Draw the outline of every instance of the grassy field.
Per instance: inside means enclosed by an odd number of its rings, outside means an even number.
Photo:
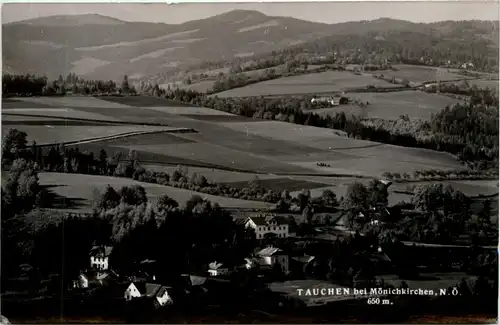
[[[266,173],[312,173],[315,172],[301,167],[283,163],[278,160],[273,160],[262,157],[247,154],[243,151],[234,150],[217,145],[205,143],[185,143],[187,144],[159,145],[123,145],[122,148],[133,149],[158,154],[182,158],[196,161],[199,163],[216,165],[238,170],[248,170]]]
[[[153,133],[149,134],[142,134],[129,137],[125,138],[119,138],[110,140],[106,140],[106,145],[115,146],[126,146],[137,145],[142,146],[153,145],[151,146],[160,145],[166,145],[191,143],[195,143],[193,141],[179,137],[173,134],[165,133]]]
[[[167,131],[174,130],[177,128],[157,127],[132,126],[114,125],[84,126],[80,125],[76,126],[62,125],[31,125],[15,124],[2,128],[2,137],[6,135],[10,128],[17,129],[27,133],[28,142],[30,143],[34,140],[40,145],[82,140],[87,140],[97,138],[124,134],[133,132],[146,131],[159,131],[163,130]]]
[[[67,96],[65,97],[24,97],[19,100],[21,100],[28,103],[32,103],[36,105],[42,104],[47,105],[54,107],[72,107],[76,108],[81,107],[108,108],[115,108],[128,107],[117,102],[109,101],[102,100],[98,98],[87,96],[73,96],[69,97]]]
[[[327,184],[322,184],[318,182],[312,182],[290,178],[276,178],[272,179],[259,179],[255,182],[266,188],[282,191],[286,190],[291,191],[299,191],[303,189],[313,189],[323,187]],[[232,187],[239,188],[243,188],[248,186],[248,181],[242,181],[238,182],[230,182],[226,184]]]
[[[399,64],[400,65],[393,65],[393,68],[397,69],[397,71],[377,71],[372,73],[379,75],[382,74],[386,77],[394,77],[398,79],[407,79],[411,82],[415,84],[420,84],[427,81],[441,81],[456,80],[471,79],[470,77],[466,77],[445,68],[432,67],[426,66],[419,66]]]
[[[393,84],[377,79],[370,75],[356,75],[350,72],[342,71],[327,71],[325,72],[308,74],[304,75],[275,79],[225,91],[217,94],[218,97],[236,97],[259,96],[267,96],[280,94],[285,95],[290,94],[308,94],[334,92],[338,92],[352,89],[363,88],[370,85],[388,88],[391,87],[398,88],[402,86]]]
[[[15,99],[7,98],[9,99],[2,98],[2,109],[7,108],[17,109],[28,108],[50,108],[54,107],[48,104],[37,103],[25,101],[19,99]]]
[[[235,116],[232,114],[217,110],[203,107],[171,106],[158,107],[154,106],[155,107],[151,107],[145,106],[149,109],[152,109],[166,113],[170,114],[183,115],[213,115],[220,116],[218,115],[227,116]]]
[[[471,197],[482,195],[487,196],[496,194],[499,192],[498,187],[498,180],[462,180],[456,181],[422,182],[400,183],[395,183],[391,185],[391,190],[406,191],[413,189],[411,188],[417,187],[423,185],[428,185],[432,183],[440,183],[446,186],[450,185],[455,189],[461,191],[466,195]]]
[[[278,176],[271,175],[267,174],[247,173],[223,170],[213,168],[199,167],[182,167],[182,170],[190,177],[195,173],[205,176],[209,181],[217,183],[221,183],[242,182],[247,183],[251,180],[257,179],[262,180],[269,180],[278,179]],[[171,174],[181,166],[166,166],[151,164],[142,164],[145,169],[155,171],[162,172],[166,172]]]
[[[193,107],[193,105],[177,102],[166,99],[162,99],[154,97],[144,96],[135,96],[121,97],[107,96],[105,97],[100,97],[99,100],[110,103],[120,105],[124,105],[136,107],[160,107],[171,106],[176,107],[174,106],[181,107]]]
[[[273,121],[245,123],[225,123],[224,126],[243,133],[258,134],[268,138],[297,143],[309,147],[318,149],[321,151],[296,153],[288,152],[273,158],[274,159],[317,171],[322,173],[351,174],[378,177],[386,171],[410,173],[415,170],[430,169],[459,169],[464,168],[455,158],[448,154],[423,149],[407,148],[347,138],[334,134],[335,130],[303,126]],[[331,166],[329,167],[320,167],[316,165],[320,162]]]
[[[384,172],[410,172],[426,169],[455,169],[463,167],[450,155],[421,149],[404,148],[367,141],[346,138],[343,132],[336,130],[297,125],[278,121],[263,121],[250,119],[248,123],[236,116],[224,115],[217,116],[199,115],[197,119],[168,113],[164,108],[169,106],[180,107],[177,103],[160,99],[137,96],[138,97],[112,97],[107,100],[116,100],[125,105],[118,107],[79,107],[73,109],[84,114],[99,114],[106,119],[113,118],[140,124],[147,123],[164,123],[174,127],[195,129],[198,133],[187,133],[172,135],[142,135],[96,143],[88,149],[93,152],[101,148],[111,151],[127,152],[131,149],[139,151],[144,162],[152,163],[156,161],[161,165],[186,163],[191,166],[208,167],[220,166],[233,170],[248,171],[277,174],[282,173],[362,175],[360,176],[379,177]],[[136,126],[94,126],[85,128],[81,126],[57,126],[51,127],[31,125],[26,125],[19,127],[38,140],[52,143],[58,140],[79,139],[113,134],[116,128],[129,131],[136,130]],[[317,163],[325,163],[330,167],[319,167]],[[79,97],[75,97],[77,101],[83,100]]]
[[[215,196],[172,187],[138,182],[133,180],[122,178],[102,176],[74,174],[69,175],[62,173],[40,173],[39,176],[41,186],[48,186],[53,192],[62,197],[75,201],[79,201],[80,205],[74,208],[83,210],[89,208],[94,197],[95,191],[104,189],[108,184],[119,190],[122,186],[139,185],[144,187],[148,195],[148,200],[153,201],[162,195],[168,195],[182,205],[194,195],[199,195],[207,199],[224,207],[233,208],[267,208],[271,205],[263,202],[251,201]]]
[[[6,108],[4,105],[2,108],[2,116],[7,116],[4,114],[11,114],[31,116],[38,116],[45,117],[45,116],[61,118],[71,118],[84,119],[104,121],[121,121],[117,118],[111,117],[96,113],[82,111],[82,110],[66,108]]]
[[[367,118],[396,119],[403,115],[407,115],[411,118],[422,119],[430,119],[432,114],[436,114],[447,106],[451,106],[460,101],[443,95],[433,94],[417,91],[397,91],[399,92],[379,93],[356,93],[349,96],[352,100],[357,99],[370,104],[365,107],[361,107],[353,104],[315,110],[309,110],[315,113],[322,115],[333,115],[342,111],[349,115],[355,115]]]
[[[469,81],[470,86],[475,84],[478,88],[486,88],[486,87],[498,93],[499,89],[499,81],[497,80],[472,80],[474,81]]]

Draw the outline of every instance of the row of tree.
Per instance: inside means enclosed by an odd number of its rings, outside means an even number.
[[[50,81],[47,77],[38,77],[29,74],[25,75],[17,75],[3,74],[2,79],[2,85],[3,89],[2,96],[56,96],[54,95],[62,96],[68,93],[83,95],[113,95],[122,94],[131,95],[135,94],[135,88],[129,84],[126,74],[120,86],[111,80],[106,81],[100,80],[86,80],[71,73],[64,78],[61,74],[57,80]]]

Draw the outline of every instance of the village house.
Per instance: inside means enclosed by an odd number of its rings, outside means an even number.
[[[215,261],[211,263],[210,263],[208,268],[208,272],[210,276],[220,276],[229,274],[229,268],[225,267],[223,264],[216,261]]]
[[[311,99],[311,104],[327,104],[332,106],[336,106],[349,103],[348,102],[348,98],[344,96],[337,96],[339,95],[332,97],[316,97]]]
[[[256,239],[264,239],[265,235],[270,234],[275,234],[279,238],[285,238],[289,237],[289,226],[285,219],[280,217],[274,216],[268,216],[266,217],[261,216],[257,217],[251,217],[247,219],[245,223],[245,227],[255,229]]]
[[[281,249],[274,247],[270,246],[263,249],[256,253],[256,256],[262,259],[264,263],[262,264],[268,265],[272,267],[278,263],[285,274],[289,272],[289,259],[288,254],[285,254]]]
[[[463,69],[474,69],[475,67],[473,63],[471,62],[466,62],[468,63],[463,63],[460,68]]]
[[[109,269],[109,256],[111,255],[113,248],[112,246],[96,245],[91,248],[89,255],[90,257],[90,264],[91,268],[93,268],[97,270],[105,270]]]
[[[134,283],[130,283],[130,284],[125,291],[124,298],[128,301],[138,298],[153,298],[156,305],[160,306],[164,306],[173,303],[173,300],[169,293],[170,287],[159,285],[161,284],[147,283],[138,282]]]
[[[80,273],[77,279],[73,281],[73,288],[85,289],[90,287],[101,286],[108,284],[111,281],[118,279],[118,275],[114,271],[110,270],[104,271],[89,270]]]

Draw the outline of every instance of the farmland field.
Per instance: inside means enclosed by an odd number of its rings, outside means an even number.
[[[477,196],[482,195],[486,196],[493,195],[498,193],[498,180],[458,180],[456,181],[447,181],[431,182],[433,183],[440,183],[444,186],[450,185],[455,189],[460,191],[469,196]],[[423,185],[429,185],[430,182],[412,182],[410,183],[395,183],[391,185],[391,190],[405,191],[412,188]]]
[[[19,109],[20,108],[31,108],[35,107],[40,108],[51,108],[54,107],[48,104],[37,103],[35,104],[31,102],[15,99],[2,99],[2,109],[7,108]]]
[[[267,174],[247,173],[224,170],[217,169],[213,168],[202,167],[172,166],[166,166],[151,164],[141,164],[145,169],[160,172],[166,172],[171,174],[180,167],[181,167],[184,172],[190,177],[195,173],[205,176],[209,181],[217,183],[245,182],[246,183],[254,179],[265,180],[277,179],[280,176],[271,175]]]
[[[157,145],[122,145],[123,148],[144,151],[156,154],[164,154],[170,156],[197,161],[200,163],[221,166],[232,169],[241,170],[249,170],[267,173],[313,173],[313,171],[301,167],[279,162],[279,160],[273,160],[248,154],[243,151],[234,150],[220,146],[206,143],[185,143],[187,144]]]
[[[149,163],[157,161],[161,165],[186,163],[191,166],[206,167],[218,166],[234,170],[279,174],[335,174],[379,177],[385,171],[410,173],[415,170],[432,169],[455,169],[463,167],[450,155],[421,149],[404,148],[367,141],[347,138],[343,131],[298,125],[276,121],[266,121],[249,119],[247,123],[238,116],[224,115],[214,116],[200,115],[195,119],[185,116],[171,114],[165,110],[172,102],[154,98],[149,107],[135,107],[123,105],[119,107],[74,107],[71,114],[100,114],[102,120],[118,119],[132,123],[165,123],[174,127],[195,129],[197,133],[141,135],[136,135],[121,139],[99,141],[89,148],[93,152],[99,147],[112,151],[128,152],[131,148],[141,153],[141,159]],[[37,143],[54,143],[63,139],[68,141],[116,134],[116,129],[125,132],[152,130],[149,126],[94,126],[90,127],[62,125],[58,126],[44,123],[52,127],[32,125],[23,125],[19,128],[37,138]],[[147,97],[135,96],[110,98],[121,103],[138,105],[149,101]],[[317,166],[320,162],[331,166],[327,167]],[[25,124],[37,123],[32,121]]]
[[[453,72],[453,70],[448,71],[448,68],[441,68],[425,66],[407,65],[401,64],[392,66],[398,71],[377,71],[373,73],[378,75],[382,74],[386,77],[394,77],[398,79],[408,79],[412,83],[416,84],[420,84],[424,82],[433,81],[444,81],[455,80],[472,79],[471,77],[467,77]]]
[[[191,106],[193,107],[185,106],[166,106],[162,107],[156,106],[145,106],[149,109],[152,109],[166,113],[171,114],[186,115],[184,114],[195,115],[216,115],[231,116],[235,116],[232,114],[217,110],[203,107],[199,107]]]
[[[469,81],[469,84],[474,85],[481,89],[488,88],[498,93],[499,89],[499,81],[497,80],[472,80],[474,81]]]
[[[350,72],[342,71],[325,71],[327,72],[315,73],[290,77],[286,77],[258,83],[217,93],[217,97],[236,97],[259,96],[303,94],[338,92],[353,89],[363,88],[369,85],[377,86],[387,88],[399,88],[403,86],[389,83],[385,81],[377,79],[370,75],[356,75]]]
[[[31,116],[39,116],[43,117],[48,116],[62,118],[66,117],[67,118],[85,119],[103,121],[119,121],[118,118],[111,117],[96,113],[82,111],[81,109],[59,108],[6,108],[5,105],[2,109],[2,117],[5,114],[11,114]]]
[[[35,140],[39,145],[84,140],[88,140],[96,138],[112,136],[136,132],[163,131],[171,131],[176,129],[176,128],[135,126],[125,126],[121,125],[105,126],[101,125],[97,126],[88,126],[48,125],[11,125],[7,128],[2,128],[2,136],[5,136],[9,129],[14,128],[27,133],[28,142]]]
[[[120,104],[129,106],[140,107],[157,107],[174,106],[178,106],[193,107],[194,105],[179,103],[181,102],[176,102],[165,99],[155,98],[157,97],[141,96],[115,97],[110,96],[106,96],[104,97],[100,97],[99,100],[113,104],[120,105]]]
[[[215,196],[172,187],[155,184],[143,183],[128,179],[122,178],[102,176],[75,174],[53,173],[40,173],[39,176],[41,186],[50,186],[50,190],[60,196],[72,199],[81,199],[86,200],[83,209],[88,209],[94,196],[95,190],[102,190],[109,184],[117,190],[123,186],[139,185],[144,187],[148,195],[148,199],[153,201],[160,196],[165,194],[175,200],[182,206],[192,195],[198,195],[209,200],[214,203],[219,203],[222,207],[241,208],[268,208],[270,204],[262,202],[251,201]]]
[[[303,180],[299,180],[291,178],[277,178],[275,179],[261,179],[255,180],[257,184],[261,185],[265,188],[281,191],[287,190],[290,191],[296,191],[304,189],[311,189],[323,187],[327,184],[323,184],[316,182],[311,182]],[[240,182],[230,182],[226,184],[232,187],[239,188],[243,188],[248,186],[248,181],[244,181]]]
[[[35,104],[35,106],[41,104],[48,105],[54,107],[76,107],[74,108],[83,107],[110,108],[115,108],[128,107],[123,105],[118,102],[104,101],[98,98],[87,96],[72,96],[70,97],[23,97],[21,100],[26,102]]]
[[[366,107],[360,107],[353,104],[315,110],[309,111],[322,115],[333,115],[336,113],[344,112],[348,115],[356,115],[365,118],[396,119],[403,115],[407,115],[411,118],[422,119],[430,119],[432,114],[436,114],[447,106],[451,106],[460,101],[446,96],[416,91],[397,91],[399,92],[377,93],[357,93],[349,95],[350,99],[358,99],[364,102],[370,102]]]

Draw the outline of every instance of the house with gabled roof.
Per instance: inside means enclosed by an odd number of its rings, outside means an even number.
[[[77,279],[73,281],[73,288],[78,288],[85,289],[91,287],[95,287],[108,285],[110,282],[117,281],[119,277],[114,271],[110,270],[102,271],[90,270],[86,270],[81,272],[77,278]]]
[[[268,265],[272,267],[277,264],[279,264],[284,272],[287,273],[289,272],[289,256],[284,251],[279,248],[271,246],[269,246],[263,249],[262,249],[256,253],[256,256],[262,259],[263,263],[260,264]]]
[[[109,256],[111,255],[113,248],[112,246],[96,245],[94,245],[91,249],[89,253],[90,259],[90,267],[99,270],[105,270],[109,269]]]
[[[264,236],[268,234],[273,234],[280,238],[289,238],[289,226],[288,221],[284,218],[280,216],[270,215],[265,216],[261,215],[259,216],[251,217],[247,218],[245,223],[245,227],[254,229],[256,235],[256,239],[264,239]]]
[[[171,287],[166,286],[162,286],[161,284],[142,282],[133,282],[126,288],[124,296],[125,300],[129,301],[133,299],[140,298],[150,298],[154,299],[154,303],[159,306],[164,306],[168,304],[172,304],[173,302],[172,298],[169,293]]]
[[[229,268],[228,268],[222,263],[215,261],[211,263],[210,263],[208,268],[208,272],[210,276],[218,276],[225,275],[229,274]]]

